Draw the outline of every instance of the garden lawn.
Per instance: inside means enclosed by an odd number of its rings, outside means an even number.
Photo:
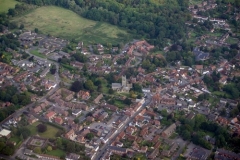
[[[116,26],[111,25],[107,23],[99,22],[86,19],[78,15],[72,11],[62,8],[54,6],[43,6],[45,7],[40,7],[34,10],[27,14],[18,17],[14,17],[12,21],[24,24],[25,29],[35,30],[33,29],[38,28],[40,32],[58,37],[64,38],[70,40],[74,39],[88,43],[86,44],[93,43],[100,43],[104,44],[109,43],[114,44],[118,44],[121,42],[125,42],[130,41],[133,37],[123,29]]]
[[[225,95],[227,98],[231,98],[233,97],[229,94],[223,91],[216,91],[212,92],[212,93],[217,96],[222,97]]]
[[[121,109],[125,108],[126,106],[127,105],[122,102],[124,101],[118,100],[114,100],[114,105]]]
[[[0,13],[6,12],[4,13],[9,12],[7,11],[11,8],[14,8],[16,4],[20,3],[15,0],[0,0]]]
[[[55,150],[49,151],[45,154],[59,157],[61,157],[65,155],[67,154],[62,150],[58,149]]]
[[[19,136],[14,136],[9,139],[11,141],[16,142],[17,145],[21,140]]]
[[[47,125],[47,129],[44,133],[40,133],[37,131],[37,127],[35,127],[41,123],[42,122],[37,122],[33,123],[34,124],[28,126],[28,128],[31,132],[31,135],[35,135],[37,134],[42,137],[45,138],[55,138],[56,133],[60,130],[59,129],[55,127],[48,124],[44,124]]]
[[[42,54],[37,50],[31,50],[30,53],[38,57],[45,58],[47,57]]]

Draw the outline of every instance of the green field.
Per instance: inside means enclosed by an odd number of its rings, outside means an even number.
[[[27,14],[19,17],[14,18],[13,21],[24,24],[26,29],[35,30],[33,29],[38,28],[42,33],[64,38],[71,40],[72,39],[80,40],[86,43],[105,43],[117,44],[120,42],[125,42],[131,40],[132,36],[124,30],[112,25],[106,23],[89,20],[81,17],[75,13],[69,10],[63,8],[52,6],[46,6],[38,8]]]
[[[201,3],[203,1],[201,0],[190,0],[189,3],[191,5],[196,5]]]
[[[30,53],[38,57],[45,58],[46,58],[46,56],[42,54],[37,50],[31,50]]]
[[[63,150],[57,149],[55,150],[53,150],[46,153],[48,155],[50,155],[60,157],[65,155],[66,154]]]
[[[46,124],[44,125],[47,125],[47,130],[43,133],[38,133],[37,128],[36,126],[40,124],[42,122],[37,122],[33,123],[34,124],[28,126],[28,128],[31,132],[31,135],[35,135],[37,134],[42,137],[45,138],[53,138],[57,137],[55,136],[56,134],[59,130],[59,129],[51,125]]]
[[[20,3],[15,0],[0,0],[0,13],[4,12],[8,12],[8,9],[13,8],[14,8],[17,3]]]

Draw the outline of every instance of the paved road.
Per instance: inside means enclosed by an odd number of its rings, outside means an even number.
[[[55,62],[53,62],[49,60],[42,58],[36,56],[31,54],[29,51],[30,50],[26,50],[27,53],[33,56],[34,56],[38,59],[44,60],[45,61],[49,61],[47,62],[52,63],[56,65],[57,70],[55,75],[56,83],[57,84],[55,88],[51,89],[48,93],[37,101],[38,102],[42,102],[46,101],[46,97],[52,94],[57,91],[60,87],[59,86],[60,81],[59,74],[59,64]],[[1,126],[3,124],[14,117],[17,117],[21,115],[24,111],[29,111],[27,110],[35,105],[35,102],[32,103],[16,111],[11,115],[1,122],[0,123]]]
[[[179,156],[180,158],[180,155],[183,151],[186,145],[188,145],[189,142],[182,140],[184,139],[178,138],[177,140],[173,140],[177,143],[178,143],[179,147],[180,147],[176,153],[175,152],[171,159],[172,160],[177,160],[178,158]]]
[[[119,128],[118,128],[116,133],[112,135],[108,142],[101,147],[100,150],[99,150],[94,158],[94,160],[100,160],[101,156],[106,152],[110,144],[115,140],[119,133],[121,133],[124,129],[125,131],[126,126],[131,122],[132,122],[135,117],[136,116],[151,102],[151,97],[149,96],[147,100],[146,98],[146,101],[138,111],[132,116]]]
[[[48,62],[49,63],[55,64],[57,69],[55,76],[56,84],[57,84],[55,88],[51,89],[48,93],[37,101],[38,102],[42,102],[46,101],[46,98],[50,95],[51,95],[57,91],[60,87],[59,86],[60,81],[59,74],[59,64],[55,62],[42,58],[36,56],[31,54],[29,51],[30,50],[26,50],[27,53],[37,58],[38,59],[40,59]],[[22,115],[24,111],[25,112],[28,111],[31,107],[35,106],[35,103],[37,102],[34,102],[30,104],[24,107],[23,107],[16,111],[1,122],[0,121],[0,125],[1,125],[8,121],[14,117],[18,117]],[[9,160],[14,160],[14,158],[3,155],[0,154],[0,160],[1,158]],[[45,121],[42,117],[41,120]],[[40,118],[39,116],[36,117]]]
[[[1,159],[6,160],[15,160],[15,158],[12,158],[5,155],[0,154],[0,160],[3,160]]]

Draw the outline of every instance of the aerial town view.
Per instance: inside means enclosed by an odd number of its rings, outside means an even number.
[[[240,0],[0,0],[0,160],[240,160]]]

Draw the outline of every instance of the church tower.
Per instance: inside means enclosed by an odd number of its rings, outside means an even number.
[[[122,76],[122,87],[126,87],[127,85],[127,81],[126,76]]]

